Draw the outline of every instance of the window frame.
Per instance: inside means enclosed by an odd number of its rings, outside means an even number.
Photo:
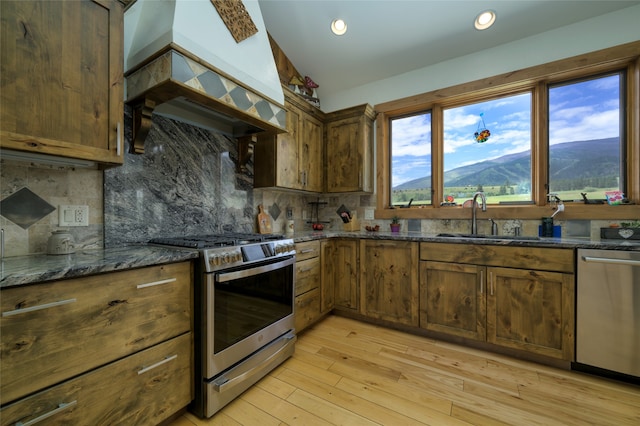
[[[532,185],[532,194],[535,204],[514,206],[490,205],[492,219],[538,219],[551,213],[545,186],[548,179],[548,86],[568,80],[577,80],[609,72],[626,71],[625,114],[626,158],[624,171],[627,189],[626,197],[639,204],[612,207],[607,205],[568,204],[562,215],[562,219],[626,219],[640,216],[640,137],[640,45],[639,41],[483,79],[376,105],[377,185],[377,206],[375,214],[376,219],[388,219],[395,216],[405,219],[468,219],[471,214],[460,206],[440,206],[439,200],[443,200],[443,108],[473,103],[527,91],[532,92],[532,145],[531,149]],[[390,119],[413,114],[428,110],[432,113],[432,204],[428,206],[395,209],[391,208],[390,167],[391,162]]]

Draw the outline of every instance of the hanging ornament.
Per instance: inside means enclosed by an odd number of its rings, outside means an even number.
[[[486,142],[489,138],[491,134],[489,130],[490,129],[487,129],[485,124],[483,118],[484,113],[480,113],[480,121],[479,121],[477,130],[474,134],[474,137],[477,143],[482,143]]]

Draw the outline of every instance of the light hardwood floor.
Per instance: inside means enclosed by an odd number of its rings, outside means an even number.
[[[330,316],[299,336],[295,355],[209,420],[201,420],[187,412],[173,422],[170,426],[216,425],[423,425],[640,425],[640,387],[576,372],[561,370],[392,330],[337,316]]]

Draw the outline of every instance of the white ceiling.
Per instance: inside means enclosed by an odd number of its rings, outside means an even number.
[[[337,92],[507,43],[631,6],[639,5],[640,1],[586,0],[559,1],[555,0],[450,0],[446,1],[426,0],[259,0],[267,30],[301,74],[310,76],[320,87],[319,91]],[[477,14],[487,8],[497,12],[497,22],[487,31],[474,30],[473,22]],[[330,22],[336,18],[344,19],[349,26],[345,36],[336,36],[330,32]]]

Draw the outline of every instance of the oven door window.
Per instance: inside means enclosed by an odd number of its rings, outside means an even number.
[[[266,262],[260,266],[246,270],[220,273],[216,274],[214,289],[214,353],[218,353],[275,322],[293,313],[293,290],[294,264],[290,262],[286,266],[274,268],[269,267],[274,262]]]

